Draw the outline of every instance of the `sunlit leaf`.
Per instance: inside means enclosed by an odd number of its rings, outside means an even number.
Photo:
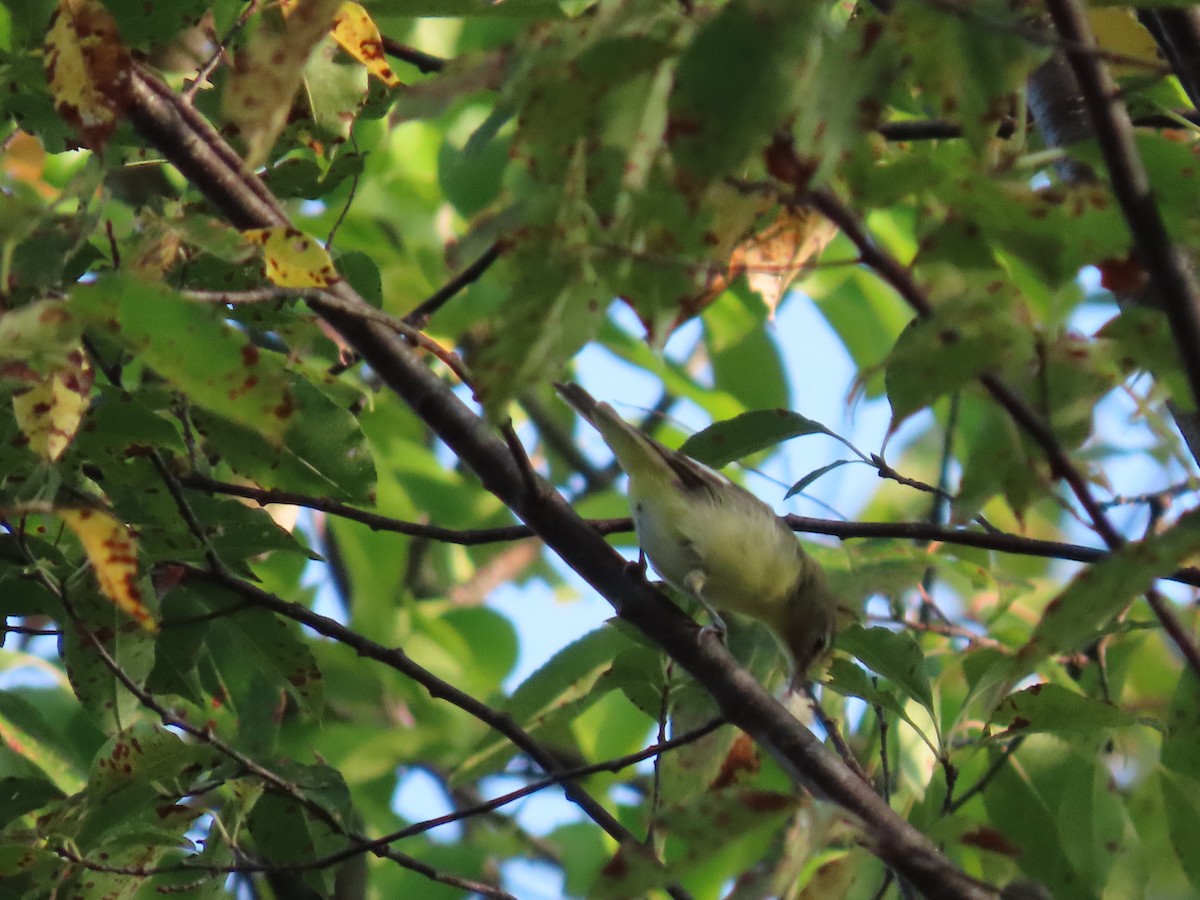
[[[81,347],[70,354],[70,366],[42,377],[25,388],[13,392],[12,403],[16,419],[33,452],[50,462],[57,460],[70,444],[87,409],[94,375],[86,355]]]
[[[314,239],[291,227],[278,227],[246,230],[242,233],[253,243],[261,246],[266,268],[266,275],[271,282],[282,287],[327,287],[339,281],[340,277],[327,251]]]
[[[103,592],[115,606],[150,632],[156,631],[157,627],[143,599],[139,578],[137,545],[129,528],[110,514],[99,509],[83,508],[74,509],[62,508],[55,512],[71,529],[80,541]]]
[[[386,61],[378,28],[368,13],[359,3],[344,1],[333,18],[333,37],[346,51],[365,66],[371,74],[390,87],[396,87],[401,83]]]
[[[239,127],[248,147],[247,164],[253,167],[265,162],[277,136],[284,126],[294,97],[301,83],[304,64],[313,47],[327,34],[342,0],[294,0],[285,19],[278,19],[272,10],[264,14],[250,44],[236,55],[233,77],[229,80],[223,99],[225,115]]]
[[[58,112],[78,133],[86,146],[98,151],[103,149],[130,100],[132,62],[128,51],[122,43],[113,18],[98,0],[60,0],[51,21],[45,43],[45,68]]]

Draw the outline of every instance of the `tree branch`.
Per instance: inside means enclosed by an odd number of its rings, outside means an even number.
[[[1104,158],[1111,185],[1133,237],[1141,265],[1145,268],[1168,319],[1190,389],[1193,407],[1200,408],[1200,291],[1180,251],[1173,243],[1160,216],[1143,162],[1134,142],[1132,123],[1108,70],[1095,54],[1096,42],[1082,6],[1075,0],[1047,0],[1048,11],[1064,44],[1064,51],[1076,78]]]
[[[485,487],[510,507],[623,616],[664,649],[709,691],[723,715],[771,753],[794,779],[836,803],[859,820],[871,850],[934,900],[995,898],[995,891],[975,880],[951,862],[932,841],[897,814],[739,666],[720,642],[700,639],[698,625],[642,579],[628,576],[625,561],[545,483],[528,481],[504,443],[388,329],[317,302],[318,312],[343,335],[380,376],[478,476]],[[212,145],[215,132],[201,119],[186,116],[165,87],[141,71],[132,73],[130,119],[168,158],[240,228],[286,224],[279,204],[262,196],[265,189],[247,184],[240,165]],[[332,291],[349,300],[362,302],[347,283],[338,283]]]

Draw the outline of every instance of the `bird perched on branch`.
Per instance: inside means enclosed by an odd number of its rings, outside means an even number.
[[[836,625],[837,600],[820,565],[807,554],[793,532],[763,501],[707,466],[648,437],[623,420],[608,403],[598,402],[577,384],[555,384],[562,398],[597,429],[629,479],[628,495],[641,550],[670,587],[696,599],[710,615],[713,629],[723,636],[725,628],[719,610],[750,616],[766,624],[787,652],[792,666],[792,688],[802,685],[809,667],[830,648]]]

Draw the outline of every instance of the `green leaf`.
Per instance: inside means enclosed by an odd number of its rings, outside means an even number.
[[[41,808],[53,801],[64,799],[67,795],[49,781],[38,777],[25,777],[5,776],[0,778],[0,828],[7,826],[13,820],[28,813]]]
[[[605,867],[587,895],[601,898],[644,896],[650,891],[692,874],[697,867],[711,860],[713,855],[745,842],[755,842],[781,826],[797,808],[800,799],[795,795],[743,789],[726,789],[695,793],[688,802],[660,810],[657,822],[663,833],[676,839],[679,852],[672,854],[665,867],[644,846],[627,844],[618,849],[616,855]]]
[[[1161,764],[1173,772],[1200,781],[1200,681],[1191,669],[1185,667],[1181,673],[1168,707],[1161,753]]]
[[[97,651],[92,641],[74,623],[64,631],[62,653],[68,677],[77,696],[102,730],[108,733],[119,731],[137,719],[142,707],[141,701],[128,690]],[[110,603],[91,593],[76,592],[74,598],[81,621],[96,637],[116,666],[137,683],[142,683],[153,665],[154,635],[121,613]]]
[[[731,419],[713,424],[688,438],[679,449],[684,453],[715,468],[720,468],[733,461],[774,446],[791,438],[813,434],[823,434],[834,438],[847,446],[851,446],[847,441],[825,426],[798,413],[783,409],[747,411]]]
[[[899,337],[886,364],[886,385],[893,412],[892,431],[907,418],[939,398],[972,383],[978,376],[1002,366],[1010,369],[1031,355],[1029,336],[1011,318],[1011,306],[998,302],[999,298],[980,291],[939,307],[932,317],[915,320]],[[960,288],[971,292],[975,287],[965,282]],[[950,289],[944,283],[938,290]]]
[[[785,122],[799,100],[797,70],[819,55],[813,51],[824,33],[816,6],[786,9],[759,2],[737,2],[726,5],[699,30],[678,61],[670,107],[671,149],[677,163],[703,177],[733,172],[752,153],[758,153],[768,144],[772,133]]]
[[[1098,636],[1101,629],[1136,597],[1151,587],[1156,578],[1171,573],[1190,555],[1200,550],[1200,512],[1193,511],[1184,515],[1166,531],[1126,545],[1107,558],[1085,568],[1047,607],[1028,645],[1021,650],[1020,658],[1027,666],[1054,654],[1072,651]]]
[[[854,462],[861,462],[861,460],[838,459],[809,473],[803,478],[791,486],[786,493],[784,499],[788,499],[801,493],[826,474],[844,465]]]
[[[506,712],[520,725],[529,731],[556,729],[569,722],[617,685],[607,679],[600,678],[609,668],[618,652],[628,647],[628,639],[613,627],[603,627],[589,633],[563,648],[528,678],[515,690],[506,707]],[[453,783],[465,783],[501,768],[514,752],[508,739],[489,735],[478,749],[456,768]]]
[[[256,432],[268,440],[279,443],[296,418],[297,401],[285,370],[283,357],[256,347],[242,334],[217,320],[215,309],[186,301],[169,289],[124,276],[114,275],[74,287],[69,304],[71,311],[90,323],[110,329],[127,347],[136,352],[153,369],[200,404]]]
[[[291,797],[278,794],[268,789],[253,807],[248,818],[249,831],[257,849],[266,860],[283,865],[309,862],[342,850],[347,845],[347,838]],[[280,776],[319,803],[345,828],[350,827],[347,819],[351,809],[349,791],[339,771],[325,765],[302,765],[289,763],[273,767]],[[305,882],[324,896],[332,895],[335,870],[326,867],[318,869],[304,869],[301,874]]]
[[[355,417],[299,375],[289,373],[286,378],[289,396],[294,405],[290,422],[281,444],[262,434],[257,429],[226,418],[198,411],[192,418],[197,430],[234,471],[264,487],[322,496],[332,495],[344,500],[370,501],[375,485],[374,460],[369,446]]]
[[[931,688],[925,665],[925,657],[915,639],[908,632],[896,632],[880,627],[867,629],[854,624],[839,633],[836,644],[840,648],[854,655],[866,666],[894,684],[936,716]]]
[[[960,122],[976,150],[982,150],[995,131],[995,125],[1008,109],[1007,96],[1022,87],[1030,72],[1049,55],[1049,50],[1035,45],[1018,32],[1011,8],[1000,2],[983,2],[972,6],[970,13],[951,15],[922,4],[899,7],[888,18],[888,30],[896,35],[923,98],[936,116],[951,117]]]
[[[1056,684],[1048,683],[1034,686],[1006,697],[991,719],[994,724],[1008,727],[1005,732],[995,735],[996,739],[1006,739],[1018,734],[1040,733],[1079,734],[1090,734],[1133,724],[1137,721],[1134,716],[1114,706],[1082,695]]]
[[[1200,833],[1200,781],[1168,768],[1160,768],[1157,772],[1159,788],[1161,792],[1172,846],[1178,861],[1190,881],[1193,891],[1200,892],[1200,857],[1195,852],[1195,836]]]

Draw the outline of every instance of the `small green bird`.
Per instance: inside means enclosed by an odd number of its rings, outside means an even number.
[[[766,624],[786,650],[792,665],[792,688],[802,685],[809,666],[824,654],[831,645],[836,625],[837,600],[820,565],[805,552],[795,535],[767,504],[714,470],[677,451],[670,450],[624,421],[608,403],[598,402],[577,384],[554,384],[562,397],[599,431],[629,479],[629,500],[641,550],[668,584],[702,603],[719,634],[726,630],[718,609],[750,616]]]

